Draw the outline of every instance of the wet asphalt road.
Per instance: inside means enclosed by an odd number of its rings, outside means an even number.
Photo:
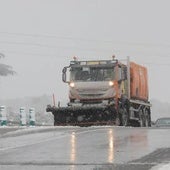
[[[56,127],[22,128],[12,127],[14,128],[0,128],[0,169],[6,170],[13,169],[11,170],[19,169],[40,170],[46,169],[51,170],[55,169],[64,170],[113,170],[148,170],[161,163],[165,163],[170,162],[170,129],[140,128],[109,127],[91,127],[87,128],[71,127]]]

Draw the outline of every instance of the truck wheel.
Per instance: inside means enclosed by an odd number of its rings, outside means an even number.
[[[149,110],[147,108],[144,113],[145,117],[145,125],[146,127],[150,127],[151,126],[150,115]]]
[[[124,108],[122,108],[121,111],[121,125],[124,126],[128,126],[129,118],[128,117],[128,113],[126,109]]]
[[[144,115],[142,110],[139,110],[139,125],[140,127],[144,127],[145,125],[145,120]]]

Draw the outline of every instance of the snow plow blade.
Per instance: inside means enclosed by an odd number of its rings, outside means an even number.
[[[53,106],[48,105],[46,109],[47,112],[52,112],[52,113],[54,116],[54,126],[83,126],[102,125],[113,125],[115,124],[116,114],[116,109],[115,111],[114,107],[106,106],[95,106],[71,107],[62,107],[58,108]]]

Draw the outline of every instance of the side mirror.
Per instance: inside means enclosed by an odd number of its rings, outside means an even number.
[[[69,68],[69,65],[68,67],[64,67],[62,71],[62,81],[66,83],[70,83],[69,82],[67,79],[67,68]]]

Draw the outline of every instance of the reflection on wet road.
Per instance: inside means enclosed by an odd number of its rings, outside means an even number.
[[[70,152],[70,162],[73,163],[76,161],[76,139],[75,132],[72,132],[71,136],[70,145],[70,149],[71,147]]]
[[[114,159],[114,138],[113,129],[110,129],[108,132],[108,139],[109,143],[108,152],[108,161],[109,163],[113,163]]]
[[[168,129],[127,128],[121,127],[90,127],[86,128],[74,127],[51,127],[44,129],[31,129],[35,133],[30,133],[29,129],[24,131],[22,130],[1,135],[0,142],[0,169],[8,169],[13,168],[13,170],[17,169],[21,166],[32,170],[37,169],[65,169],[70,170],[89,169],[96,170],[100,168],[113,169],[119,168],[121,170],[121,167],[128,170],[138,167],[138,170],[140,170],[140,166],[146,169],[151,167],[157,164],[154,157],[158,153],[154,151],[160,148],[170,148],[170,130]],[[156,153],[149,155],[151,152]],[[168,160],[162,160],[163,162]],[[164,158],[166,158],[165,154]]]
[[[123,163],[140,157],[151,151],[148,147],[148,131],[147,129],[127,128],[109,127],[105,128],[95,128],[79,129],[72,132],[69,137],[70,137],[69,142],[70,140],[69,146],[70,144],[70,163],[80,164],[99,164],[104,163],[108,164],[115,163]]]

